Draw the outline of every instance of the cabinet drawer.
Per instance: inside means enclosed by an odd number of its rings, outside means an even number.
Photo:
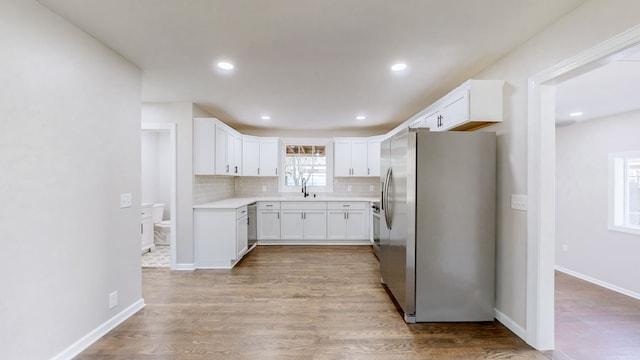
[[[358,210],[363,210],[367,208],[368,206],[368,202],[329,202],[327,208],[330,210],[351,210],[349,209]]]
[[[265,210],[280,209],[281,205],[280,206],[280,202],[258,202],[257,207],[261,210]]]
[[[288,210],[326,210],[327,206],[327,202],[319,202],[311,200],[307,202],[281,202],[281,209]]]
[[[236,218],[240,218],[244,216],[247,216],[248,213],[247,206],[242,206],[244,207],[237,208],[236,211]]]

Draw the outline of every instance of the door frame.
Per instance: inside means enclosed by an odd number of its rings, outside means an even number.
[[[176,123],[141,123],[141,132],[149,131],[152,132],[169,132],[169,146],[170,168],[170,211],[171,215],[170,234],[170,259],[171,261],[170,270],[176,270],[177,249],[176,232],[178,219],[176,190],[177,182],[176,162],[177,156]]]
[[[555,326],[554,300],[555,232],[555,85],[615,60],[631,51],[640,44],[640,25],[628,30],[562,62],[548,68],[530,77],[528,81],[528,171],[527,258],[526,342],[538,350],[550,350],[554,348]]]

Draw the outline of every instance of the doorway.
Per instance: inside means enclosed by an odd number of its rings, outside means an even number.
[[[529,78],[528,149],[528,201],[529,207],[527,217],[528,228],[527,233],[527,342],[539,350],[549,350],[555,348],[554,279],[555,257],[555,168],[556,164],[555,135],[555,85],[590,71],[634,51],[640,42],[640,25],[597,46],[543,71]]]
[[[162,222],[158,221],[154,226],[154,241],[156,253],[147,255],[149,266],[164,265],[163,259],[169,258],[169,268],[175,271],[177,250],[176,231],[176,224],[178,220],[176,213],[176,159],[177,155],[176,144],[176,125],[172,123],[143,123],[141,128],[142,188],[142,203],[155,204],[156,211],[161,211]],[[152,211],[155,205],[151,205]]]

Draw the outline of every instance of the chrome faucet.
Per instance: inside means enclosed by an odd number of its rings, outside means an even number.
[[[307,192],[306,179],[303,178],[302,181],[302,191],[304,198],[305,198],[309,196],[309,193]]]

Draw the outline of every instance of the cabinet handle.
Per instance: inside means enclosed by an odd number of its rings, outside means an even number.
[[[249,218],[247,218],[247,226],[249,226],[250,225],[249,220]]]
[[[268,204],[264,206],[268,207],[272,207],[274,205],[270,204]]]
[[[229,171],[229,165],[226,165],[226,170],[224,171],[228,173]]]
[[[304,213],[301,213],[301,219],[304,219]]]
[[[346,219],[346,213],[347,212],[343,213],[343,219],[347,220]]]
[[[368,168],[367,171],[367,175],[370,175],[370,168]]]
[[[277,213],[277,219],[280,219],[280,213]]]
[[[276,167],[275,172],[276,176],[278,174],[278,170]]]
[[[346,218],[348,221],[349,217],[349,213],[346,213]]]
[[[237,175],[238,171],[238,166],[235,166],[235,172]]]
[[[141,226],[141,234],[144,234],[144,228],[142,223]]]
[[[350,207],[350,205],[348,204],[343,204],[343,207]]]
[[[259,176],[260,172],[260,168],[257,169],[257,173]]]

